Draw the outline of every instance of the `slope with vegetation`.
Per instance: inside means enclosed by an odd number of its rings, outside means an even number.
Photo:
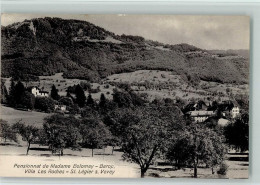
[[[119,36],[104,29],[85,21],[73,20],[65,20],[58,18],[49,18],[47,17],[28,20],[10,25],[1,28],[2,33],[1,37],[2,41],[2,58],[1,77],[12,77],[16,80],[20,79],[29,81],[34,80],[38,80],[38,76],[43,75],[52,75],[58,72],[64,72],[64,78],[74,78],[83,79],[96,82],[108,75],[145,69],[154,69],[159,70],[172,71],[178,74],[184,74],[188,77],[194,77],[207,81],[214,81],[224,83],[247,83],[249,67],[248,58],[240,57],[238,54],[236,58],[223,57],[217,56],[213,53],[187,44],[167,45],[154,41],[147,40],[139,36],[123,35]],[[231,56],[235,55],[232,52]]]

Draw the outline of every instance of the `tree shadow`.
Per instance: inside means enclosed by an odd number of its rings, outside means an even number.
[[[170,162],[157,162],[157,165],[160,166],[174,166],[174,164]]]
[[[80,157],[93,157],[91,156],[83,156],[83,155]]]
[[[0,146],[12,146],[21,147],[23,146],[19,144],[7,143],[0,143]]]
[[[78,155],[74,154],[63,154],[63,156],[77,156],[78,158]],[[62,157],[62,156],[61,155],[61,157]]]
[[[249,161],[249,157],[229,157],[228,160],[231,161]]]
[[[166,172],[177,171],[177,169],[168,167],[169,168],[152,167],[149,168],[149,169],[158,171],[162,172]]]
[[[249,166],[249,164],[240,164],[238,165],[245,166]]]
[[[39,151],[52,151],[48,148],[30,148],[30,150]]]
[[[155,173],[151,173],[147,175],[150,177],[158,178],[162,178],[161,177],[159,174]]]
[[[40,156],[49,157],[54,156],[51,154],[40,154]]]
[[[228,153],[228,155],[233,155],[231,156],[238,155],[243,155],[248,156],[250,154],[246,153]]]
[[[96,155],[100,155],[109,156],[113,154],[109,154],[105,153],[106,154],[98,153],[94,154]]]
[[[193,178],[193,176],[191,175],[187,176],[189,175],[185,176],[170,176],[170,178]]]

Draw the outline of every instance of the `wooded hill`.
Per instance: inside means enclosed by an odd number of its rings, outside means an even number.
[[[229,56],[228,52],[223,56],[216,52],[204,50],[198,48],[187,44],[167,45],[154,41],[147,40],[139,36],[123,35],[119,36],[104,29],[85,21],[73,20],[65,20],[58,18],[49,18],[47,17],[34,19],[12,24],[5,27],[1,27],[2,51],[1,55],[2,59],[1,72],[1,77],[12,77],[23,80],[37,80],[39,75],[51,75],[58,72],[64,72],[64,77],[84,79],[92,81],[97,81],[111,74],[135,71],[141,69],[151,69],[172,71],[176,74],[182,75],[188,78],[196,78],[207,81],[212,81],[224,83],[248,83],[249,69],[249,59],[232,53]]]

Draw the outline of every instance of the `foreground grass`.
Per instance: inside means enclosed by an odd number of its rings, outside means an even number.
[[[17,144],[8,142],[0,144],[0,154],[1,158],[5,161],[28,163],[32,161],[39,163],[72,164],[76,163],[97,165],[104,164],[111,164],[115,165],[115,169],[116,173],[112,176],[104,176],[107,177],[115,177],[140,178],[140,170],[137,164],[128,162],[123,160],[122,155],[123,153],[118,150],[115,150],[112,156],[112,147],[108,147],[103,149],[94,149],[94,157],[91,157],[91,149],[82,148],[82,151],[73,151],[69,149],[64,149],[64,156],[52,155],[47,146],[40,146],[36,144],[31,145],[31,148],[28,156],[25,155],[27,146],[25,142],[24,142],[19,139],[21,143]],[[226,162],[229,166],[228,170],[227,175],[223,176],[216,173],[217,169],[215,169],[215,174],[211,174],[211,168],[198,168],[198,178],[248,178],[248,161],[238,161],[237,155],[228,154],[228,158],[232,158],[232,160],[227,160]],[[176,168],[170,165],[165,165],[161,164],[157,165],[153,164],[147,172],[145,177],[172,178],[192,178],[193,174],[193,169],[191,168],[176,169]],[[247,155],[241,155],[240,158],[247,157]]]
[[[43,123],[43,119],[50,114],[40,112],[32,111],[27,111],[17,110],[13,108],[0,105],[0,111],[1,119],[8,121],[8,123],[13,124],[21,120],[21,121],[26,123],[28,125],[34,125],[38,127],[41,127]]]

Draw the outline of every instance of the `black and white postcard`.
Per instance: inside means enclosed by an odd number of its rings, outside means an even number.
[[[227,16],[199,15],[54,15],[29,14],[1,14],[1,95],[0,118],[0,176],[9,177],[83,177],[106,178],[206,178],[243,179],[249,177],[249,65],[250,17],[241,15]]]

